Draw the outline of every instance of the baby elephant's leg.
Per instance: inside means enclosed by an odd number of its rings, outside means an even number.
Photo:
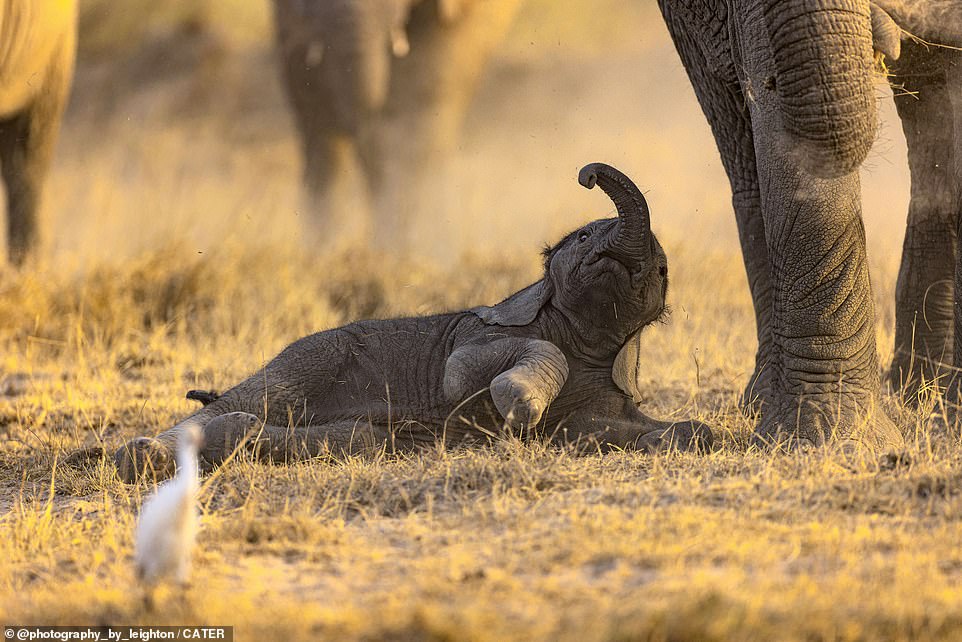
[[[445,396],[452,402],[459,402],[480,390],[490,388],[491,398],[507,424],[514,429],[530,428],[540,421],[546,408],[558,395],[568,376],[568,366],[565,356],[558,347],[547,341],[523,338],[504,338],[489,343],[464,346],[453,352],[447,360],[444,383]]]
[[[377,448],[404,449],[435,443],[437,436],[426,427],[419,424],[398,422],[391,426],[373,424],[367,421],[346,421],[322,425],[294,427],[283,427],[266,424],[254,414],[243,412],[230,412],[203,419],[203,443],[198,453],[202,466],[208,470],[224,463],[234,452],[243,450],[257,460],[284,463],[303,460],[326,454],[342,457]],[[119,450],[115,457],[121,479],[133,482],[145,474],[151,474],[158,479],[170,478],[175,472],[174,446],[171,442],[171,433],[178,434],[179,426],[154,438],[144,437],[132,440]]]
[[[651,453],[672,451],[693,452],[708,452],[714,447],[714,437],[710,428],[701,422],[689,420],[676,422],[660,421],[649,418],[638,412],[639,419],[610,418],[590,416],[574,416],[562,423],[559,429],[553,436],[554,440],[576,445],[580,448],[589,449],[597,448],[606,451],[612,449],[639,450]]]
[[[258,442],[258,456],[268,459],[274,463],[290,463],[329,454],[339,458],[390,445],[390,432],[387,427],[363,421],[345,421],[330,424],[296,427],[267,426]]]
[[[258,417],[252,414],[243,412],[232,412],[216,416],[203,427],[203,442],[199,454],[203,462],[209,466],[219,466],[237,449],[246,445],[251,452],[256,452],[256,445],[260,438],[264,425]]]
[[[116,451],[114,459],[119,477],[126,483],[133,483],[143,477],[152,477],[158,481],[171,477],[175,473],[176,465],[173,449],[156,438],[144,437],[138,437],[127,442]]]
[[[176,469],[176,452],[180,435],[188,425],[198,425],[203,427],[217,414],[216,409],[211,411],[212,405],[206,407],[169,429],[153,437],[137,437],[126,442],[114,453],[114,460],[119,477],[126,483],[134,483],[145,477],[152,478],[159,481],[172,476]]]
[[[646,433],[637,438],[631,446],[638,450],[643,450],[651,453],[673,451],[705,453],[711,451],[714,447],[714,436],[711,430],[706,424],[691,420],[686,420],[674,423],[664,422],[668,425]]]
[[[242,412],[234,412],[215,417],[204,428],[204,445],[200,454],[210,466],[220,465],[237,449],[242,448],[256,459],[276,463],[288,463],[312,458],[327,454],[342,457],[377,448],[403,449],[434,441],[433,434],[419,426],[413,427],[399,424],[393,428],[364,421],[344,421],[330,424],[290,427],[266,425],[255,415]]]

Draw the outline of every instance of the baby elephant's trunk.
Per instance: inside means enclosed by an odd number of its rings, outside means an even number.
[[[579,174],[579,183],[590,190],[597,183],[614,203],[620,220],[617,233],[603,253],[632,268],[640,268],[650,256],[651,246],[650,214],[645,198],[635,184],[626,176],[618,170],[604,163],[594,163],[584,166]]]

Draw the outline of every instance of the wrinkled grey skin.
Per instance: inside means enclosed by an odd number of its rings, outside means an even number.
[[[744,397],[763,409],[756,435],[758,441],[820,444],[830,440],[874,448],[900,445],[902,437],[882,412],[874,412],[880,390],[873,301],[867,267],[858,170],[876,136],[876,107],[873,85],[874,47],[897,57],[899,43],[890,18],[864,0],[659,0],[663,15],[711,128],[732,186],[734,207],[756,316],[758,343],[756,368]],[[873,20],[877,26],[873,48]]]
[[[274,0],[276,35],[287,92],[301,138],[306,202],[304,216],[310,232],[308,241],[330,242],[358,230],[380,247],[404,250],[414,214],[427,215],[437,209],[439,170],[457,144],[463,118],[486,63],[506,33],[521,0]],[[369,229],[358,220],[359,202],[349,190],[354,157],[361,165],[374,216]]]
[[[962,51],[928,45],[907,36],[902,39],[901,57],[892,65],[895,102],[906,138],[911,179],[911,196],[901,264],[896,289],[895,351],[889,374],[890,385],[909,402],[918,401],[920,391],[936,382],[954,401],[959,402],[959,380],[953,374],[962,364],[962,315],[955,312],[954,302],[962,292],[962,261],[957,242],[962,204]],[[945,0],[882,0],[878,3],[909,33],[930,42],[962,48],[962,3]]]
[[[484,427],[503,424],[520,437],[539,435],[592,448],[693,449],[712,446],[711,430],[692,420],[674,423],[654,420],[641,413],[627,392],[635,386],[615,365],[620,350],[663,313],[668,280],[666,255],[650,230],[648,208],[638,188],[616,169],[597,163],[583,167],[578,180],[589,189],[597,183],[615,202],[619,218],[597,220],[572,233],[546,252],[544,278],[494,306],[427,317],[358,322],[303,338],[285,349],[262,369],[218,398],[194,391],[188,395],[207,403],[200,411],[153,439],[137,438],[118,450],[115,458],[121,478],[131,481],[146,469],[165,477],[173,472],[173,447],[184,426],[194,423],[204,426],[204,459],[212,466],[223,462],[246,434],[258,433],[250,443],[254,455],[282,462],[326,452],[345,454],[367,447],[407,448],[437,443],[458,444],[483,441],[498,434]]]
[[[42,189],[49,167],[73,73],[76,45],[76,4],[74,0],[17,0],[0,3],[0,165],[7,197],[7,236],[9,261],[20,266],[39,245],[40,225],[38,219]]]

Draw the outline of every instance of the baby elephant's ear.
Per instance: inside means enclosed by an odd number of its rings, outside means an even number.
[[[546,280],[543,279],[514,294],[495,306],[483,306],[470,310],[488,324],[503,326],[523,326],[532,323],[541,309],[550,299],[552,287]]]
[[[641,329],[634,334],[630,336],[617,355],[612,368],[612,378],[618,388],[630,396],[636,404],[641,401],[641,394],[638,384],[638,375],[641,365],[640,361],[641,357],[640,344]]]

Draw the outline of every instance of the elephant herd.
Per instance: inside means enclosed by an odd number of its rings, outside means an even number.
[[[663,17],[712,131],[732,189],[732,200],[755,312],[758,341],[755,367],[744,393],[744,404],[761,412],[756,438],[767,443],[787,438],[816,445],[839,437],[876,448],[900,444],[901,434],[877,407],[882,385],[875,341],[875,314],[867,265],[858,171],[877,133],[876,75],[887,66],[908,148],[911,200],[896,293],[895,354],[887,375],[889,384],[909,401],[937,381],[950,401],[959,402],[962,359],[962,317],[954,302],[962,299],[962,251],[957,243],[962,203],[962,2],[941,0],[658,0]],[[504,37],[521,0],[273,0],[280,67],[302,142],[305,198],[309,199],[318,235],[329,239],[348,227],[341,183],[352,155],[362,167],[371,202],[370,243],[399,243],[419,208],[420,184],[449,158],[481,71]],[[73,0],[25,0],[0,5],[0,161],[7,190],[10,261],[22,264],[36,241],[38,196],[69,83],[74,53],[75,8]]]
[[[408,244],[412,221],[435,203],[437,190],[437,172],[457,147],[461,125],[486,63],[504,39],[521,0],[274,0],[276,35],[286,89],[301,139],[306,210],[324,214],[312,219],[314,237],[326,241],[358,226],[352,219],[358,209],[346,200],[356,198],[346,187],[354,156],[359,162],[370,199],[373,216],[369,230],[361,232],[376,246],[398,248]]]

